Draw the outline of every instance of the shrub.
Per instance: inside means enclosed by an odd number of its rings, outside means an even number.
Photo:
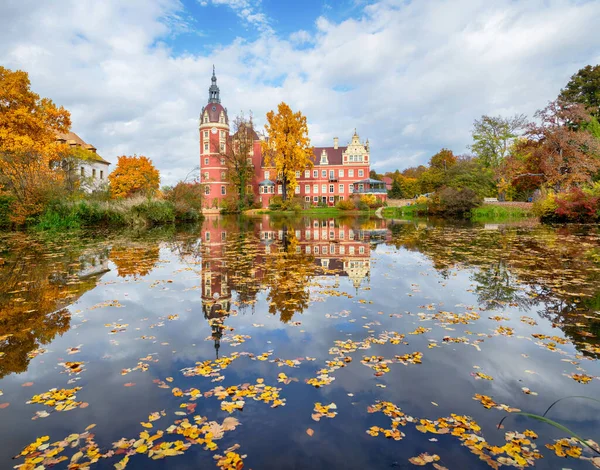
[[[458,189],[447,187],[438,192],[435,196],[429,207],[432,212],[436,212],[443,213],[448,215],[457,216],[463,215],[482,204],[482,198],[473,190],[467,188],[458,190]]]
[[[272,210],[281,210],[283,205],[283,200],[281,196],[274,196],[270,198],[269,203],[269,209]]]
[[[176,220],[189,221],[194,221],[200,218],[202,203],[202,197],[203,187],[198,183],[189,183],[181,181],[171,188],[165,188],[164,193],[165,199],[173,204],[175,216]]]
[[[338,201],[335,207],[340,210],[354,210],[355,208],[353,201],[348,199],[349,200],[342,200]]]
[[[0,227],[7,227],[11,225],[10,215],[11,213],[11,209],[14,199],[11,195],[2,195],[0,198]]]
[[[360,196],[360,201],[366,205],[370,208],[375,207],[377,204],[377,198],[372,194],[364,194]]]
[[[282,203],[282,210],[298,212],[302,210],[302,200],[299,198],[291,198]]]
[[[558,206],[555,193],[551,191],[549,191],[544,194],[539,199],[534,202],[533,207],[533,211],[535,215],[539,217],[543,221],[549,221],[555,218],[556,215],[555,212]]]
[[[568,193],[561,194],[556,199],[557,207],[555,211],[555,219],[560,221],[579,222],[592,222],[600,219],[600,197],[593,194],[584,192],[581,188],[576,188],[571,189]]]
[[[132,207],[132,212],[136,215],[144,219],[147,225],[154,225],[167,223],[171,223],[175,221],[175,211],[174,206],[170,201],[158,200],[147,200]]]

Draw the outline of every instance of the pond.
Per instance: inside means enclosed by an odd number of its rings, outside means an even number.
[[[528,222],[512,225],[475,225],[375,219],[281,218],[265,215],[252,219],[216,217],[186,231],[153,230],[140,233],[89,233],[48,237],[8,233],[0,237],[0,468],[32,469],[55,468],[182,469],[215,468],[288,469],[374,469],[403,468],[467,469],[513,467],[588,469],[600,467],[600,454],[593,450],[600,436],[600,232],[599,226],[551,227]],[[588,441],[588,447],[557,427],[519,413],[542,414],[558,399],[545,416]]]

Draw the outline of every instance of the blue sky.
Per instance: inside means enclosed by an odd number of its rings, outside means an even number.
[[[336,135],[344,145],[356,127],[361,139],[370,138],[373,167],[379,172],[423,164],[443,146],[459,154],[468,152],[472,122],[483,114],[504,115],[523,113],[530,117],[555,97],[571,76],[584,65],[600,63],[600,2],[591,0],[427,0],[411,1],[391,0],[292,1],[272,0],[72,0],[5,0],[0,6],[0,65],[29,72],[34,90],[71,110],[74,131],[96,146],[103,157],[115,163],[117,155],[143,154],[153,159],[160,170],[164,184],[172,184],[199,164],[198,115],[207,101],[212,65],[216,66],[222,101],[231,117],[251,111],[258,126],[263,126],[265,114],[283,100],[306,115],[313,145],[330,145]]]

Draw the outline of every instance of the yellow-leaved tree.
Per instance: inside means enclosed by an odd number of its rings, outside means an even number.
[[[159,172],[154,166],[150,159],[144,156],[118,156],[118,162],[114,171],[109,176],[111,198],[124,198],[137,195],[152,196],[156,194],[159,188],[160,180]]]
[[[39,214],[50,200],[56,197],[56,192],[62,189],[62,173],[53,169],[67,150],[65,145],[56,142],[56,132],[68,133],[71,124],[69,112],[62,107],[57,107],[49,98],[42,98],[31,90],[28,74],[21,70],[14,71],[0,66],[0,194],[11,198],[11,219],[13,223],[22,224],[29,217]]]
[[[267,121],[265,125],[267,140],[261,143],[266,165],[274,167],[278,178],[281,182],[283,201],[287,199],[288,188],[292,193],[298,184],[296,178],[296,172],[302,172],[306,169],[311,169],[313,165],[313,148],[310,144],[306,117],[299,111],[294,113],[287,103],[283,102],[278,105],[278,112],[270,111],[267,115]]]

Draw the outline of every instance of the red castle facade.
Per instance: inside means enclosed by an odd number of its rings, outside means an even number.
[[[333,147],[314,147],[313,156],[313,168],[296,172],[298,184],[293,195],[299,197],[308,205],[326,204],[331,206],[340,200],[348,199],[357,194],[374,194],[378,199],[387,200],[387,191],[384,182],[369,178],[371,159],[369,141],[362,143],[355,129],[350,142],[345,146],[340,146],[337,137],[333,139]],[[222,156],[230,142],[230,130],[227,109],[221,105],[220,94],[214,69],[210,88],[208,104],[202,109],[200,116],[200,177],[205,189],[205,199],[203,204],[205,208],[219,208],[223,199],[227,197],[230,191],[225,161]],[[262,156],[261,139],[255,132],[254,141],[250,155],[255,173],[251,185],[252,191],[262,207],[268,207],[271,197],[282,194],[282,187],[278,180],[275,168],[266,165]]]

